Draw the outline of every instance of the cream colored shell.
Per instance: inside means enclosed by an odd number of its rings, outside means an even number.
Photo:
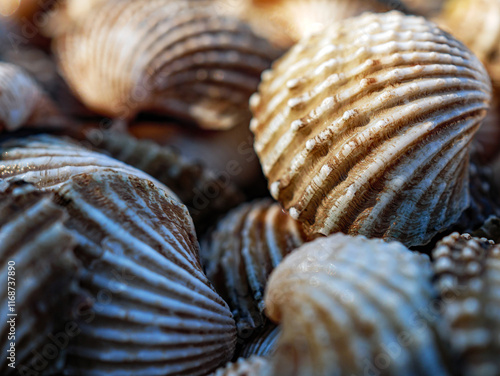
[[[239,358],[236,362],[227,364],[226,366],[219,369],[214,373],[210,376],[262,376],[266,375],[269,364],[268,360],[261,357],[255,356],[248,359]]]
[[[470,142],[488,108],[491,96],[491,87],[487,73],[476,57],[459,42],[423,18],[391,12],[384,14],[366,14],[337,24],[300,42],[263,74],[263,82],[251,101],[254,117],[250,126],[255,135],[255,149],[259,157],[273,197],[281,203],[293,218],[303,222],[306,232],[327,235],[337,231],[398,240],[409,246],[425,244],[438,232],[452,225],[468,205],[468,158]]]
[[[498,356],[500,352],[500,247],[485,238],[474,238],[467,234],[462,235],[454,233],[439,242],[433,252],[435,273],[437,278],[436,285],[440,291],[444,304],[443,314],[451,328],[451,343],[453,350],[459,355],[461,374],[465,376],[494,376],[500,374],[500,360]]]
[[[233,313],[237,324],[239,336],[246,340],[257,328],[263,327],[266,321],[264,314],[264,290],[270,273],[281,261],[286,255],[305,242],[306,238],[299,223],[283,212],[278,204],[269,199],[263,199],[241,205],[227,214],[217,225],[214,231],[207,236],[202,242],[202,257],[207,275],[214,284],[217,290],[227,301]]]
[[[261,72],[280,54],[264,40],[255,36],[248,27],[239,20],[218,15],[211,1],[168,0],[134,1],[110,0],[97,3],[90,11],[70,21],[61,34],[56,36],[54,46],[63,74],[74,91],[85,104],[94,110],[108,116],[129,119],[143,111],[150,111],[194,121],[203,128],[226,129],[235,125],[240,118],[248,113],[248,98],[256,90]]]
[[[288,256],[272,273],[266,291],[266,312],[271,319],[280,323],[282,331],[275,354],[271,359],[271,375],[276,374],[302,376],[361,375],[369,369],[371,374],[384,375],[449,375],[437,329],[443,327],[439,315],[431,309],[435,293],[431,282],[432,270],[427,256],[411,252],[400,243],[396,242],[387,243],[379,239],[369,240],[362,236],[352,237],[341,233],[305,244]]]

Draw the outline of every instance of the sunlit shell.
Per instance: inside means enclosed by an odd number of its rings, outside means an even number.
[[[269,364],[268,360],[261,357],[255,356],[248,359],[239,358],[236,362],[227,364],[226,366],[219,369],[214,373],[210,376],[265,376],[263,375],[272,376],[265,372],[268,372]]]
[[[444,316],[451,328],[451,345],[460,357],[460,368],[464,376],[494,376],[500,374],[500,359],[498,355],[500,351],[500,248],[484,238],[474,238],[467,234],[461,235],[454,233],[438,243],[433,253],[434,259],[434,269],[437,276],[436,284],[440,291],[444,302]]]
[[[281,261],[283,257],[305,242],[306,240],[299,223],[283,212],[280,206],[269,199],[264,199],[242,205],[232,211],[218,223],[217,227],[202,243],[202,258],[208,276],[218,291],[227,301],[232,311],[236,321],[240,337],[247,338],[252,334],[253,330],[263,326],[265,322],[264,309],[264,290],[270,273]]]
[[[266,73],[258,93],[250,99],[254,115],[251,126],[256,138],[254,145],[269,183],[271,193],[294,218],[302,222],[307,232],[327,235],[337,231],[399,240],[408,245],[425,244],[438,232],[454,223],[468,204],[468,163],[470,142],[488,108],[491,95],[491,87],[487,73],[475,56],[460,43],[423,18],[392,12],[384,14],[366,14],[337,24],[323,32],[302,40]]]
[[[61,119],[54,105],[50,99],[27,73],[20,68],[14,65],[0,62],[0,130],[12,131],[26,125],[53,125],[53,122],[60,123]]]
[[[257,335],[244,345],[239,355],[244,358],[248,358],[252,356],[259,356],[268,357],[275,353],[276,345],[279,338],[280,332],[280,328],[274,325],[269,323],[261,332],[257,333]]]
[[[438,20],[445,27],[450,30],[452,34],[465,43],[485,64],[491,75],[494,86],[500,88],[500,2],[497,0],[448,0],[444,12]]]
[[[275,354],[271,359],[273,374],[292,375],[363,375],[368,367],[370,374],[383,375],[448,375],[444,355],[440,350],[440,338],[436,331],[442,323],[432,304],[435,293],[431,282],[432,270],[427,256],[411,252],[399,243],[337,234],[305,244],[287,257],[272,273],[266,291],[266,312],[271,319],[280,323],[282,331]]]
[[[108,152],[112,157],[124,162],[141,170],[152,176],[170,188],[188,208],[197,228],[200,229],[213,224],[211,221],[243,201],[243,196],[228,176],[221,174],[217,174],[200,164],[194,164],[171,147],[161,147],[156,143],[145,140],[138,140],[132,136],[121,133],[111,132],[98,132],[94,140],[90,134],[89,139],[93,141],[93,146]]]
[[[2,337],[0,371],[1,375],[18,374],[13,368],[8,367],[11,341],[15,344],[14,362],[20,374],[30,374],[26,370],[39,369],[41,362],[45,372],[63,352],[61,347],[54,349],[54,342],[47,336],[57,337],[59,341],[67,341],[70,335],[74,335],[75,331],[74,325],[68,329],[66,322],[71,310],[70,302],[77,290],[78,263],[72,251],[76,242],[63,224],[67,215],[51,201],[51,194],[37,192],[33,186],[21,182],[10,184],[0,181],[0,276],[4,284],[0,294],[1,308],[0,333]],[[15,320],[14,333],[10,332],[12,327],[7,321]],[[37,359],[33,352],[50,355],[42,355],[43,359]],[[9,338],[9,334],[14,334],[14,338]],[[7,300],[11,296],[15,300]],[[15,303],[11,307],[9,301]]]
[[[110,0],[100,3],[84,16],[68,24],[67,30],[55,38],[54,48],[64,75],[75,92],[88,107],[107,116],[129,119],[144,110],[196,121],[201,127],[213,129],[229,128],[236,124],[239,118],[248,114],[248,98],[256,90],[261,74],[279,54],[268,42],[254,35],[246,25],[236,19],[219,16],[211,1],[169,0],[135,1]]]

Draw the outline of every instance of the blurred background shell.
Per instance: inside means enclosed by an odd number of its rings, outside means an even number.
[[[433,18],[439,15],[443,9],[444,6],[447,0],[402,0],[403,4],[407,7],[408,11],[415,14],[423,16],[429,19]]]
[[[428,256],[411,252],[400,243],[336,234],[326,238],[322,238],[304,245],[288,256],[272,273],[266,291],[266,312],[271,319],[281,324],[282,331],[275,354],[271,359],[273,374],[294,375],[340,375],[363,374],[369,370],[371,374],[386,375],[448,375],[447,360],[441,348],[442,342],[437,330],[442,324],[440,317],[430,309],[435,293],[431,281],[432,271]]]
[[[268,360],[261,357],[255,356],[247,359],[240,358],[236,362],[232,363],[228,363],[225,367],[222,367],[210,376],[272,376],[268,373],[269,364]]]
[[[73,251],[76,241],[63,224],[68,217],[64,210],[53,203],[51,194],[38,192],[33,186],[23,182],[14,182],[10,184],[0,180],[0,276],[5,285],[0,294],[1,305],[0,310],[1,317],[0,332],[2,336],[2,357],[0,361],[0,371],[2,375],[18,374],[16,370],[8,366],[10,354],[9,350],[11,342],[15,343],[15,364],[18,371],[25,374],[35,369],[49,375],[49,369],[56,366],[53,360],[62,354],[69,338],[76,333],[75,323],[68,323],[71,311],[71,301],[81,294],[77,284],[79,265]],[[15,338],[9,338],[11,326],[7,321],[15,319]],[[54,343],[63,343],[57,348]],[[15,302],[11,307],[8,302]],[[14,297],[13,301],[8,298]]]
[[[444,304],[443,314],[451,329],[451,344],[453,349],[459,357],[459,365],[463,375],[468,376],[492,376],[500,374],[500,360],[498,356],[500,352],[500,247],[485,238],[474,238],[467,234],[454,233],[439,242],[433,253],[436,278],[436,285],[441,293]]]
[[[228,302],[237,323],[238,333],[241,338],[246,339],[258,328],[262,327],[266,321],[264,314],[264,290],[270,273],[281,261],[286,255],[304,243],[306,239],[300,225],[284,212],[278,204],[269,199],[261,199],[240,206],[230,212],[218,223],[216,228],[202,241],[201,252],[203,263],[208,277],[212,282],[217,290]]]
[[[268,180],[271,193],[295,219],[303,222],[306,233],[327,235],[337,231],[398,240],[409,246],[426,244],[435,234],[455,223],[469,203],[468,182],[469,145],[488,109],[491,96],[491,86],[487,73],[476,57],[461,43],[423,18],[390,12],[385,14],[367,14],[347,20],[301,41],[265,73],[258,92],[250,101],[254,116],[250,127],[256,136],[254,146]]]
[[[273,355],[275,351],[278,340],[281,332],[280,327],[268,322],[264,328],[255,335],[252,339],[245,343],[240,352],[239,355],[244,358],[248,358],[252,356],[256,356],[269,357]]]
[[[64,120],[49,97],[31,77],[22,69],[14,65],[0,62],[0,130],[14,131],[24,126],[39,126],[62,125]]]
[[[54,49],[64,76],[76,94],[89,108],[107,116],[129,120],[140,112],[154,112],[193,121],[203,128],[214,129],[229,129],[248,114],[248,98],[256,90],[261,74],[281,52],[264,40],[256,36],[247,25],[236,19],[218,15],[212,1],[168,0],[136,1],[110,0],[98,2],[91,10],[65,24],[61,29],[55,32]]]

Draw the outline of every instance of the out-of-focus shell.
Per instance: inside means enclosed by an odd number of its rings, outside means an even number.
[[[168,0],[136,1],[111,0],[98,3],[91,12],[69,24],[66,30],[55,38],[55,51],[65,78],[82,101],[92,109],[105,115],[127,119],[134,117],[138,112],[149,111],[192,120],[202,127],[213,129],[227,129],[236,124],[239,118],[248,114],[248,98],[256,90],[261,74],[279,54],[268,42],[254,35],[248,27],[239,20],[217,15],[212,1]]]
[[[248,358],[252,356],[259,356],[268,357],[274,354],[279,336],[281,331],[279,327],[270,323],[260,332],[257,335],[244,345],[239,355],[244,358]]]
[[[475,231],[472,235],[476,237],[483,238],[483,237],[492,240],[496,243],[500,243],[500,218],[495,216],[491,216],[484,222],[480,228]]]
[[[446,0],[402,0],[403,4],[408,8],[409,12],[429,18],[437,16],[442,11],[445,4]]]
[[[264,292],[267,280],[271,272],[281,261],[283,257],[304,243],[306,239],[299,223],[283,212],[280,206],[269,199],[264,199],[241,205],[232,211],[218,223],[217,228],[203,240],[201,254],[208,278],[214,283],[216,289],[227,301],[233,313],[237,324],[239,336],[243,338],[248,338],[256,328],[262,327],[265,323],[264,308]]]
[[[76,241],[63,224],[67,217],[66,213],[52,202],[50,194],[38,192],[33,186],[20,182],[10,184],[0,181],[0,276],[4,284],[0,294],[0,314],[2,318],[0,326],[2,356],[0,360],[0,371],[2,375],[17,374],[16,370],[8,366],[10,354],[10,343],[14,343],[14,362],[17,370],[22,374],[29,374],[28,370],[36,369],[42,371],[39,367],[44,366],[44,372],[51,366],[55,358],[61,355],[65,348],[55,347],[49,336],[54,336],[63,342],[75,335],[75,325],[69,327],[65,320],[70,318],[71,302],[78,292],[77,284],[78,264],[73,252]],[[44,354],[42,359],[38,359],[33,352]],[[14,325],[9,323],[13,319]]]
[[[219,175],[200,164],[196,164],[183,157],[173,148],[166,146],[162,147],[152,141],[140,140],[126,134],[114,132],[95,132],[96,138],[89,137],[94,146],[105,151],[115,158],[139,169],[154,177],[171,189],[187,207],[199,232],[209,225],[213,225],[213,221],[221,214],[223,214],[243,201],[243,195],[231,180],[231,176]]]
[[[384,14],[367,14],[339,23],[325,31],[302,40],[274,65],[272,71],[266,72],[258,93],[251,100],[254,117],[250,126],[255,135],[255,148],[269,182],[271,194],[288,210],[292,217],[304,223],[305,232],[326,235],[337,231],[398,240],[409,246],[425,244],[438,232],[452,225],[468,205],[468,166],[470,142],[489,106],[491,87],[487,73],[476,57],[460,43],[423,18],[391,12]]]
[[[452,34],[462,41],[481,59],[486,66],[492,78],[494,86],[500,89],[500,2],[497,0],[447,0],[444,11],[437,21],[445,27],[450,30]]]
[[[27,73],[20,68],[14,65],[0,62],[0,130],[12,131],[26,125],[34,126],[39,125],[48,125],[61,124],[62,120],[58,113],[58,111],[50,99]]]
[[[472,155],[474,155],[481,164],[488,164],[500,157],[500,90],[494,90],[493,100],[491,108],[487,114],[473,140],[472,147]]]
[[[55,191],[57,203],[65,207],[70,216],[66,224],[79,243],[75,252],[84,267],[81,283],[92,295],[92,309],[85,309],[76,316],[81,332],[68,350],[68,363],[65,373],[71,375],[145,374],[150,375],[201,375],[210,372],[231,359],[236,344],[236,328],[228,307],[215,291],[204,274],[199,259],[199,251],[193,224],[186,207],[179,202],[175,195],[162,184],[141,171],[104,155],[86,150],[68,142],[51,137],[40,136],[7,143],[1,146],[0,176],[7,179],[22,178],[32,182],[42,189]]]
[[[437,277],[436,284],[441,293],[444,304],[443,314],[451,329],[451,345],[459,356],[461,373],[466,376],[494,376],[500,374],[500,359],[498,355],[500,351],[500,248],[484,238],[474,238],[467,234],[454,233],[439,242],[433,253],[434,261],[434,269]]]
[[[435,292],[431,283],[432,269],[427,256],[411,252],[399,243],[337,234],[305,244],[287,257],[272,273],[266,291],[266,312],[271,319],[281,323],[281,334],[275,354],[271,359],[273,374],[294,375],[362,375],[369,368],[370,374],[385,375],[448,375],[446,359],[440,348],[441,340],[436,330],[441,326],[440,317],[431,309]]]
[[[269,374],[267,374],[269,366],[269,361],[261,357],[255,356],[248,359],[239,358],[236,362],[232,363],[228,363],[226,366],[219,369],[214,373],[210,376],[265,376],[263,375],[272,376]]]

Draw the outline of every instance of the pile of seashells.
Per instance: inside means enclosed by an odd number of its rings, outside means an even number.
[[[500,150],[500,0],[3,0],[0,10],[0,292],[1,375],[98,375],[335,376],[427,375],[500,376],[500,244]]]

